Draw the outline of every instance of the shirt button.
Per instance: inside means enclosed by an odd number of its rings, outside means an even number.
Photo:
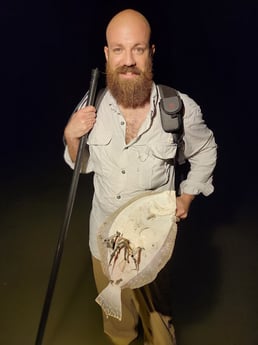
[[[125,170],[122,170],[121,173],[124,174],[125,174]]]
[[[126,123],[123,121],[121,121],[120,124],[123,125]]]
[[[119,195],[116,196],[117,199],[121,199],[121,196]]]

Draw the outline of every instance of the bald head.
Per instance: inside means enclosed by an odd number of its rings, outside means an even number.
[[[141,40],[145,43],[149,43],[151,32],[150,24],[144,16],[139,12],[131,9],[127,9],[120,12],[113,17],[109,23],[106,30],[106,36],[107,44],[110,45],[113,41],[118,36],[117,33],[121,34],[125,37],[129,37],[129,34],[133,34],[137,36]],[[141,35],[138,34],[141,33]]]
[[[152,87],[152,57],[155,50],[154,44],[150,48],[150,35],[151,31],[150,26],[146,18],[140,13],[134,10],[127,9],[114,16],[108,24],[106,32],[107,46],[103,47],[106,59],[107,85],[117,103],[125,108],[133,108],[140,107],[148,103]]]

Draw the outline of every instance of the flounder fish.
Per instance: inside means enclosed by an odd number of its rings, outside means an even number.
[[[98,238],[102,266],[104,274],[108,277],[109,283],[107,287],[97,296],[96,301],[102,308],[107,317],[111,316],[121,320],[122,316],[121,295],[121,289],[128,288],[134,289],[150,283],[154,280],[159,272],[165,265],[172,255],[177,231],[176,214],[176,197],[174,191],[165,191],[161,192],[148,192],[135,198],[129,202],[107,219],[99,229]]]

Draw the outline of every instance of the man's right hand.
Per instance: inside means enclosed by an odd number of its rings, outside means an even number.
[[[69,152],[72,161],[76,160],[77,153],[79,145],[80,139],[82,136],[90,132],[94,125],[96,121],[96,108],[92,106],[87,106],[79,110],[72,115],[67,124],[64,131],[64,136]]]

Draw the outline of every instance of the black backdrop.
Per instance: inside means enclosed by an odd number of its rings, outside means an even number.
[[[212,218],[213,225],[229,222],[231,218],[242,212],[245,216],[243,223],[250,218],[255,219],[256,225],[257,199],[257,104],[257,36],[258,8],[257,1],[231,0],[161,1],[152,3],[140,1],[84,1],[80,0],[66,1],[14,1],[10,2],[6,0],[1,2],[1,104],[1,183],[8,190],[8,182],[23,176],[37,176],[38,172],[51,173],[56,169],[59,175],[66,168],[63,159],[63,146],[62,141],[63,129],[74,107],[88,88],[91,69],[97,67],[104,69],[103,47],[105,43],[105,27],[112,15],[122,9],[130,7],[141,11],[149,20],[153,29],[153,39],[156,46],[156,53],[154,59],[154,75],[157,82],[170,85],[190,95],[200,104],[209,127],[214,130],[218,146],[218,164],[215,171],[215,192],[206,203],[200,203],[203,209],[192,215],[193,222],[198,219],[200,211],[204,212],[203,232],[201,228],[196,239],[191,232],[182,245],[190,251],[193,244],[198,245],[202,254],[212,257],[204,243],[206,239],[206,225],[210,226],[209,214],[204,213],[215,209]],[[175,274],[185,283],[180,267],[176,267]],[[201,279],[202,270],[197,278]],[[183,283],[179,289],[184,290]],[[249,230],[247,225],[243,231]],[[203,244],[198,243],[200,237]]]
[[[157,49],[154,61],[155,81],[170,84],[193,97],[201,106],[209,126],[214,129],[219,147],[219,159],[217,171],[217,183],[227,186],[228,194],[240,189],[250,192],[255,188],[256,131],[257,117],[256,105],[257,23],[257,1],[213,1],[209,2],[202,0],[183,2],[164,1],[154,4],[139,2],[104,1],[90,2],[76,0],[71,2],[51,1],[38,2],[22,1],[1,3],[1,48],[2,72],[1,133],[2,141],[1,150],[5,156],[6,167],[19,161],[28,161],[33,165],[40,161],[47,165],[50,159],[58,160],[61,155],[62,145],[61,141],[63,128],[73,108],[88,86],[91,69],[97,67],[104,69],[103,45],[105,44],[105,26],[112,15],[123,8],[130,7],[140,10],[149,18],[153,28],[153,38]]]

